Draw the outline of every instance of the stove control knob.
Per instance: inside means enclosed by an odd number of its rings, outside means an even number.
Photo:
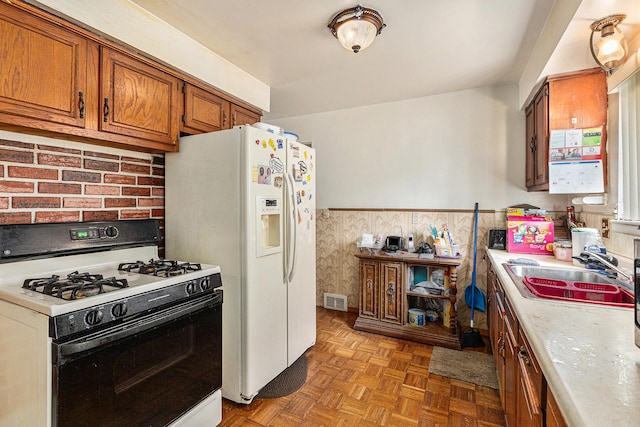
[[[90,310],[85,316],[85,320],[88,325],[92,326],[100,324],[103,318],[103,313],[99,310]]]
[[[195,281],[190,281],[190,282],[186,284],[186,290],[187,294],[191,295],[196,293],[198,290],[197,285]]]
[[[124,303],[117,303],[112,307],[111,312],[114,317],[117,318],[123,317],[127,312],[127,305]]]
[[[210,289],[211,287],[210,281],[208,277],[205,278],[201,280],[200,285],[201,290],[205,291]]]
[[[104,229],[104,231],[105,235],[110,238],[114,238],[118,236],[119,232],[118,228],[114,226],[109,226]]]

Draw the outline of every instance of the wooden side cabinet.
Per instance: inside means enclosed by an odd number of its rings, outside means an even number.
[[[550,76],[546,78],[542,86],[525,109],[526,123],[526,186],[529,191],[543,191],[549,189],[549,175],[548,164],[550,156],[549,149],[549,139],[551,130],[581,129],[602,126],[601,150],[603,157],[603,163],[606,167],[607,90],[605,71],[598,67],[578,72]]]
[[[360,293],[359,316],[365,318],[376,320],[379,320],[379,288],[380,290],[379,278],[380,262],[373,260],[361,260],[359,265],[360,285]]]
[[[452,348],[461,348],[455,303],[456,299],[456,285],[457,277],[456,268],[460,264],[460,260],[442,259],[423,260],[415,257],[403,257],[390,255],[377,251],[355,254],[359,259],[359,315],[354,325],[354,329],[435,345],[439,345]],[[411,281],[418,269],[424,274],[431,274],[435,270],[449,281],[446,295],[425,295],[411,290]],[[408,309],[429,304],[441,307],[446,305],[448,318],[446,322],[441,318],[434,322],[427,321],[421,326],[411,325],[408,320]]]
[[[359,316],[377,321],[402,324],[403,310],[403,294],[402,289],[403,263],[369,260],[362,260],[360,264],[360,297]]]
[[[404,314],[404,308],[403,275],[404,265],[400,262],[381,262],[380,265],[380,304],[381,308],[380,321],[402,325]]]

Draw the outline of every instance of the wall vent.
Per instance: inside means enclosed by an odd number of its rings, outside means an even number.
[[[326,293],[324,293],[324,308],[342,311],[348,311],[347,303],[347,299],[346,295]]]

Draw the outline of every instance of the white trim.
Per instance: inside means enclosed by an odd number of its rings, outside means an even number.
[[[611,220],[610,223],[612,232],[620,233],[629,235],[640,236],[640,221],[618,220]]]

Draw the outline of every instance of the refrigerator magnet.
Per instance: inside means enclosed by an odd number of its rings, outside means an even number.
[[[303,161],[299,161],[298,163],[300,170],[301,174],[303,174],[303,175],[307,173],[307,166],[305,162]]]
[[[272,169],[274,173],[282,173],[284,170],[284,165],[281,159],[277,157],[271,157],[269,161],[269,165]]]
[[[302,181],[302,172],[301,172],[299,164],[294,164],[293,167],[293,171],[294,181],[298,182]]]

